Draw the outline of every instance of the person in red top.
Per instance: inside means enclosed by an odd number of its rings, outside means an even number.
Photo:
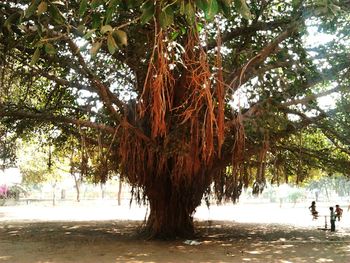
[[[335,207],[335,214],[337,219],[338,217],[338,221],[340,221],[341,216],[342,218],[343,209],[339,207],[341,206],[337,205]]]

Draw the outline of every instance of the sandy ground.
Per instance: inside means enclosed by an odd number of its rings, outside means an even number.
[[[145,207],[123,205],[119,208],[113,200],[99,202],[84,202],[78,205],[74,203],[60,203],[55,207],[45,204],[35,204],[0,207],[0,262],[38,263],[51,262],[172,262],[338,262],[350,262],[350,213],[345,210],[343,219],[337,223],[337,230],[334,234],[327,230],[319,230],[325,227],[324,216],[313,221],[307,210],[308,204],[285,204],[281,208],[276,204],[244,204],[220,206],[212,206],[209,211],[205,206],[198,208],[195,217],[198,236],[195,240],[155,241],[144,240],[137,234],[147,211]],[[317,206],[321,215],[328,215],[328,203]]]

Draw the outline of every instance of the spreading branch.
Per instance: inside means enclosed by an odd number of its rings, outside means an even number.
[[[261,64],[265,62],[266,58],[275,52],[279,44],[286,39],[295,33],[296,33],[299,26],[299,22],[293,22],[287,29],[278,36],[271,42],[264,47],[258,54],[253,57],[243,66],[231,74],[231,81],[229,86],[234,92],[243,84],[248,80],[247,75],[250,69],[260,66]]]

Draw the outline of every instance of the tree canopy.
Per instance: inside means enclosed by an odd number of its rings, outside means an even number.
[[[300,182],[308,176],[308,171],[313,167],[349,174],[349,63],[349,1],[321,0],[249,0],[127,0],[87,0],[75,1],[25,0],[9,1],[5,0],[0,3],[0,83],[1,87],[0,102],[1,125],[8,135],[27,137],[39,130],[46,132],[58,147],[76,140],[81,150],[81,170],[87,174],[88,166],[94,166],[95,177],[104,182],[112,171],[117,172],[133,186],[134,197],[139,201],[147,201],[151,207],[147,227],[150,234],[157,237],[187,236],[193,233],[192,215],[204,196],[236,201],[244,187],[252,186],[255,194],[262,191],[268,178],[277,184],[282,180]],[[335,93],[340,98],[331,108],[324,108],[316,99]],[[332,38],[323,44],[321,39],[313,36],[314,32]]]

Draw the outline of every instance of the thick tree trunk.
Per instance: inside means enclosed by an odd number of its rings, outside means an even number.
[[[146,226],[146,233],[152,238],[164,239],[185,238],[191,238],[195,235],[193,220],[193,213],[195,212],[195,208],[200,204],[203,193],[193,186],[183,185],[181,186],[172,184],[168,181],[162,184],[156,183],[150,188],[145,191],[148,198],[150,207],[150,212]]]
[[[147,232],[151,238],[167,239],[182,238],[190,238],[194,236],[194,232],[193,217],[183,208],[175,210],[173,209],[158,203],[151,206],[151,211],[147,223]]]

